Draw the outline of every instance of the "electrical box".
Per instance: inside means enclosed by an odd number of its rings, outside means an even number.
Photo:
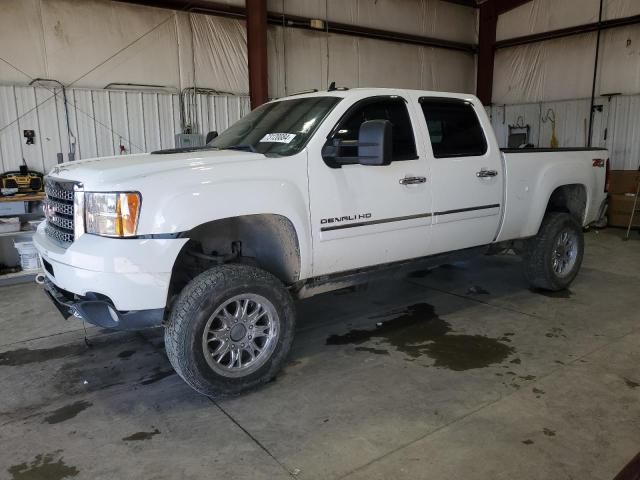
[[[204,144],[203,136],[199,134],[175,134],[175,144],[176,148],[185,148],[203,146]]]

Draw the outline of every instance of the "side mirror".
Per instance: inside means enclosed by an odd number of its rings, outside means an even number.
[[[390,165],[392,158],[392,123],[388,120],[370,120],[362,123],[359,130],[358,149],[358,162],[362,165],[379,166]]]
[[[207,144],[217,137],[218,136],[218,132],[216,131],[211,131],[207,133],[206,138],[205,144]]]

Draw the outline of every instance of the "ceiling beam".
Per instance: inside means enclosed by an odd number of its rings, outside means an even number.
[[[457,4],[463,6],[474,8],[478,8],[478,4],[477,4],[476,0],[440,0],[448,3]]]
[[[640,15],[596,22],[550,31],[519,37],[512,38],[496,42],[496,49],[506,48],[533,43],[561,38],[620,27],[638,24],[640,24]]]

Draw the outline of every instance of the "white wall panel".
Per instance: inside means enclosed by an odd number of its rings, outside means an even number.
[[[497,50],[495,58],[493,103],[502,104],[520,103],[542,101],[551,101],[589,97],[591,94],[595,55],[596,33],[582,35]]]
[[[44,48],[40,10],[40,0],[2,0],[0,18],[0,32],[2,32],[2,41],[0,41],[0,56],[23,72],[20,72],[4,62],[0,62],[0,80],[9,83],[27,83],[32,77],[43,76],[46,71],[46,59]]]
[[[364,38],[359,38],[313,31],[290,29],[284,30],[280,27],[270,27],[270,36],[277,46],[269,50],[274,56],[270,61],[269,80],[271,97],[278,97],[310,89],[326,89],[330,82],[335,81],[339,86],[354,87],[389,87],[442,90],[456,92],[473,92],[475,83],[475,61],[472,54],[430,47],[424,47]]]
[[[492,124],[501,147],[507,147],[508,126],[516,124],[531,126],[530,142],[536,147],[549,148],[552,132],[551,121],[543,122],[550,109],[556,116],[556,135],[560,147],[583,147],[587,145],[590,99],[568,100],[570,101],[504,105],[495,105],[489,108]],[[601,112],[595,112],[594,117],[592,146],[605,147],[610,150],[611,168],[637,170],[640,166],[640,102],[640,96],[614,96],[610,102],[608,98],[597,98],[595,104],[603,107]]]
[[[501,40],[589,23],[596,22],[598,18],[600,0],[534,0],[498,16],[496,39]]]
[[[0,86],[0,172],[18,169],[24,157],[30,168],[46,172],[57,164],[57,153],[62,153],[67,161],[71,143],[75,145],[76,159],[116,155],[120,154],[120,144],[126,148],[125,153],[138,153],[175,146],[175,134],[180,132],[180,112],[178,95],[158,92],[133,92],[106,90],[68,89],[67,94],[71,139],[67,129],[67,121],[61,89],[51,89],[40,87]],[[197,95],[197,101],[203,134],[210,130],[221,132],[250,111],[248,96],[231,96]],[[36,130],[35,145],[26,145],[22,132],[26,129]]]
[[[609,117],[609,135],[607,146],[610,150],[612,161],[612,168],[637,170],[640,166],[640,126],[640,96],[619,96],[612,99],[611,111]]]
[[[41,0],[42,23],[46,57],[46,71],[36,76],[53,78],[66,84],[80,80],[79,86],[103,88],[108,82],[149,83],[174,86],[178,84],[176,28],[173,11],[151,8],[102,0]]]
[[[287,14],[332,21],[412,34],[430,36],[443,39],[468,43],[477,42],[477,10],[439,0],[332,0],[323,1],[313,0],[269,0],[268,7],[271,12],[282,12],[283,8]]]
[[[626,27],[611,29],[602,33],[601,52],[599,64],[598,93],[603,94],[617,93],[624,94],[635,94],[640,92],[640,24]]]

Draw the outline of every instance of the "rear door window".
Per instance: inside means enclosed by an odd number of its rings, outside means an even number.
[[[463,100],[422,97],[419,101],[426,121],[434,156],[438,158],[482,156],[487,152],[487,142],[481,125],[472,103]]]

